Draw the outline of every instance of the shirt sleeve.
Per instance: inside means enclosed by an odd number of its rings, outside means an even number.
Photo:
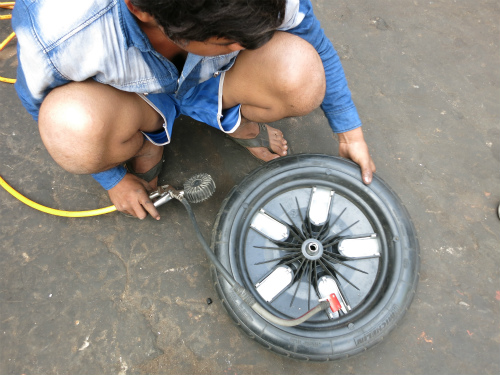
[[[118,166],[111,169],[101,172],[92,174],[92,176],[105,190],[109,190],[115,186],[124,178],[127,171],[124,166]]]
[[[360,127],[361,123],[357,110],[352,100],[351,95],[339,57],[332,44],[321,29],[320,24],[314,14],[310,0],[288,0],[285,18],[285,22],[280,29],[300,37],[309,42],[316,50],[320,56],[325,70],[326,84],[326,90],[325,97],[321,106],[328,120],[330,126],[335,133],[342,133]]]

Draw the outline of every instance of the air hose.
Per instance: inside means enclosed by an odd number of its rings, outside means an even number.
[[[116,211],[116,206],[110,206],[98,209],[93,210],[81,211],[67,211],[55,209],[48,207],[42,205],[32,201],[24,196],[8,185],[4,179],[0,175],[0,184],[3,188],[17,199],[29,206],[33,208],[42,212],[57,216],[70,217],[85,217],[101,215]]]
[[[5,46],[15,37],[15,33],[13,31],[5,40],[0,43],[0,51],[2,51]],[[12,10],[15,4],[15,2],[0,2],[0,9],[10,9]],[[10,78],[0,77],[0,82],[4,82],[12,84],[16,82],[16,78]],[[11,13],[7,15],[0,15],[0,20],[8,20],[12,18],[12,17]]]
[[[258,314],[270,322],[277,325],[289,327],[298,325],[306,321],[319,312],[327,309],[331,307],[330,301],[326,300],[320,301],[318,305],[300,317],[298,318],[289,320],[280,318],[270,313],[260,305],[247,289],[240,285],[226,269],[218,259],[205,241],[188,200],[194,203],[202,202],[211,196],[215,190],[215,185],[209,175],[205,174],[197,174],[190,179],[183,185],[185,190],[180,192],[173,189],[166,185],[160,188],[154,196],[158,199],[155,203],[164,203],[174,198],[180,201],[185,208],[191,221],[198,239],[209,259],[218,271],[229,284],[236,294]],[[115,211],[117,207],[111,206],[95,210],[81,211],[64,211],[51,208],[44,206],[30,200],[19,193],[7,184],[4,179],[0,175],[0,185],[8,192],[20,201],[33,208],[52,215],[68,217],[84,217],[100,215]]]
[[[215,190],[215,185],[209,175],[205,174],[198,174],[189,179],[184,185],[184,191],[177,191],[167,185],[159,188],[158,192],[154,193],[150,197],[155,197],[156,203],[162,204],[174,198],[180,201],[185,208],[191,221],[198,239],[209,259],[218,271],[229,284],[236,294],[258,314],[270,322],[277,325],[289,327],[298,325],[306,321],[319,312],[327,309],[331,307],[330,301],[326,300],[320,301],[318,305],[299,318],[287,320],[275,316],[262,307],[250,293],[234,279],[218,259],[205,241],[188,200],[194,203],[198,203],[205,200],[211,196]],[[116,211],[116,206],[111,206],[95,210],[83,211],[64,211],[50,208],[39,204],[30,200],[19,193],[7,184],[4,179],[0,175],[0,185],[17,199],[29,206],[38,210],[52,215],[70,217],[83,217],[94,216]]]
[[[275,316],[262,307],[248,291],[238,283],[219,261],[204,239],[190,205],[188,199],[195,203],[200,202],[211,196],[213,192],[209,192],[205,188],[204,184],[212,185],[215,191],[215,185],[199,177],[187,181],[192,185],[185,186],[185,191],[180,194],[165,194],[158,200],[162,199],[162,203],[174,198],[180,201],[186,209],[194,228],[199,241],[210,260],[239,297],[253,309],[258,314],[273,324],[289,327],[298,325],[306,321],[319,312],[327,309],[331,307],[331,303],[327,300],[320,301],[318,305],[300,317],[299,318],[287,320]],[[93,210],[79,211],[67,211],[50,208],[37,203],[27,198],[18,192],[5,182],[5,181],[0,175],[0,184],[6,191],[25,204],[35,209],[45,213],[57,216],[70,217],[87,217],[101,215],[116,211],[115,205]],[[16,36],[13,31],[0,45],[0,51]],[[14,2],[0,3],[0,8],[13,9]],[[15,83],[15,79],[0,77],[0,81],[10,83]],[[1,16],[0,19],[10,19],[11,15]]]
[[[319,312],[327,309],[331,306],[329,300],[320,301],[318,305],[300,317],[298,318],[289,320],[280,318],[272,314],[259,304],[251,294],[244,287],[239,284],[220,262],[206,242],[201,232],[189,202],[181,197],[176,199],[178,199],[184,206],[187,211],[188,215],[191,220],[198,239],[210,260],[217,270],[221,274],[238,296],[254,310],[259,315],[270,322],[281,326],[290,327],[298,325],[306,321]]]

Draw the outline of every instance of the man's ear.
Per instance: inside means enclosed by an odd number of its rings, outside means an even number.
[[[125,3],[130,12],[135,16],[141,21],[145,23],[147,23],[156,22],[153,16],[152,16],[148,13],[141,10],[132,4],[130,0],[124,0]]]
[[[229,44],[228,47],[230,50],[234,52],[235,51],[245,50],[245,48],[238,43],[234,42],[236,43]]]

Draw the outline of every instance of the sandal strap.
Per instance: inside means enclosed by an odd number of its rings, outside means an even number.
[[[265,147],[273,152],[270,146],[268,130],[266,125],[262,123],[259,123],[259,133],[256,137],[249,139],[244,139],[231,137],[231,139],[242,146],[249,148],[258,147]]]
[[[163,154],[162,157],[160,161],[154,166],[149,170],[143,173],[139,173],[134,170],[132,166],[132,164],[130,160],[125,163],[125,166],[128,172],[148,182],[152,181],[155,178],[161,173],[165,159]]]

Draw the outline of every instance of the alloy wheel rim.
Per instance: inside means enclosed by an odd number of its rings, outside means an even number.
[[[307,329],[333,327],[348,324],[368,312],[370,308],[381,294],[387,282],[386,278],[390,253],[394,250],[387,245],[385,225],[370,207],[370,203],[360,199],[356,193],[335,182],[310,177],[277,184],[264,193],[258,194],[242,205],[241,223],[237,226],[241,234],[237,236],[238,250],[233,260],[238,270],[238,277],[260,303],[272,313],[285,318],[295,318],[317,304],[318,297],[317,288],[321,273],[336,280],[343,300],[349,308],[332,320],[325,313],[301,326]],[[255,287],[263,277],[274,270],[280,263],[284,265],[294,264],[296,276],[293,282],[273,300],[267,301]],[[338,243],[345,238],[370,238],[374,236],[379,244],[379,255],[353,259],[338,254]],[[333,192],[333,197],[328,208],[328,220],[315,231],[308,214],[314,189],[326,189]],[[290,234],[289,239],[279,241],[252,227],[255,217],[263,212],[273,221],[287,228]],[[318,254],[309,254],[305,249],[311,250],[311,244]]]

